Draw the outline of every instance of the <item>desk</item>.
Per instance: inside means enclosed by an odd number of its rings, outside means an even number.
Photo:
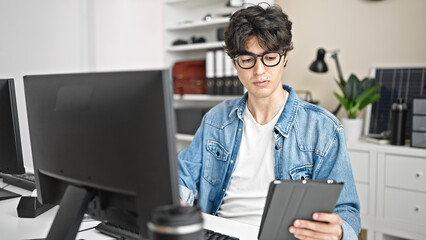
[[[19,218],[17,215],[16,208],[19,202],[20,198],[11,199],[0,201],[0,239],[16,240],[42,238],[46,237],[59,206],[55,207],[33,219]],[[204,228],[219,232],[233,236],[238,237],[242,240],[257,240],[258,228],[253,226],[206,214],[203,214],[204,224]],[[93,229],[86,231],[77,234],[77,239],[101,240],[106,239],[114,239],[110,237],[102,234]],[[30,196],[32,192],[12,186],[9,186],[4,189],[13,192],[15,192],[24,196]],[[83,220],[79,230],[87,229],[95,226],[100,222],[95,220]],[[1,179],[0,182],[0,188],[4,187],[5,185]]]

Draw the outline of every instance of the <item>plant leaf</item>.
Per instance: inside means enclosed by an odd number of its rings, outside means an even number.
[[[342,92],[343,96],[346,97],[346,94],[344,85],[342,84],[337,80],[335,80],[337,84]]]
[[[379,87],[380,86],[376,85],[360,94],[356,100],[357,103],[361,103],[370,96],[374,94]]]
[[[365,98],[364,102],[360,103],[359,110],[361,110],[370,104],[371,104],[379,100],[381,96],[379,95],[381,94],[375,94],[371,96],[369,96],[366,100]]]
[[[356,84],[356,78],[355,80],[354,75],[351,75],[348,81],[345,86],[345,94],[349,101],[353,101],[354,99]]]
[[[346,98],[343,97],[335,92],[334,93],[334,94],[340,103],[345,109],[346,110],[348,111],[349,109],[348,103]]]
[[[335,91],[334,94],[340,103],[346,110],[349,118],[356,118],[358,113],[369,104],[373,103],[380,99],[380,94],[376,93],[376,92],[380,85],[376,85],[376,81],[374,78],[370,78],[366,77],[361,81],[355,74],[351,74],[346,83],[342,77],[338,81],[336,78],[336,82],[342,92],[343,95],[339,95]]]
[[[364,78],[361,82],[361,87],[360,87],[362,92],[363,92],[371,88],[375,85],[376,85],[375,80],[374,78]]]

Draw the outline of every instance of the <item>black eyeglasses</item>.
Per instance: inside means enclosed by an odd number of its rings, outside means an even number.
[[[277,66],[280,62],[282,57],[286,54],[286,50],[285,48],[283,52],[277,51],[273,51],[267,52],[261,55],[247,54],[240,55],[233,58],[235,62],[237,62],[239,66],[243,69],[250,69],[254,67],[256,63],[258,57],[261,57],[261,60],[264,65],[268,67],[273,67]]]

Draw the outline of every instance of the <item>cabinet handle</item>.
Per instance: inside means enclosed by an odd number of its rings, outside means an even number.
[[[417,177],[415,178],[420,178],[422,174],[423,173],[419,172],[418,173],[417,172],[415,176]]]
[[[420,210],[420,207],[415,207],[414,211],[417,212],[421,211]]]

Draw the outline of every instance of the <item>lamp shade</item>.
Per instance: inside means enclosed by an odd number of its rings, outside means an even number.
[[[324,49],[320,48],[319,50],[318,48],[316,60],[310,65],[309,69],[314,72],[321,73],[327,72],[328,70],[327,64],[325,63],[324,59],[326,51]]]

